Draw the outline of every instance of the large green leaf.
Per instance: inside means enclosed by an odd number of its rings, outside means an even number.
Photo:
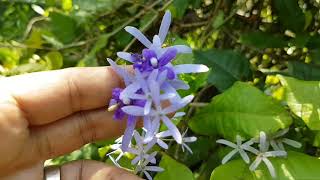
[[[161,167],[165,169],[164,171],[159,173],[155,176],[154,180],[174,180],[178,179],[189,180],[194,180],[194,177],[192,172],[189,168],[173,159],[169,156],[164,154],[159,165]]]
[[[238,134],[244,137],[248,138],[256,136],[260,131],[264,131],[267,133],[273,133],[280,129],[288,127],[291,124],[292,120],[287,111],[279,104],[258,89],[246,83],[240,82],[236,82],[233,86],[222,94],[214,97],[209,105],[198,110],[194,116],[190,121],[189,125],[192,130],[200,134],[212,135],[217,133],[221,135],[226,139],[235,140],[236,135]]]
[[[319,102],[320,96],[320,81],[304,81],[289,77],[282,76],[278,75],[280,79],[281,83],[285,88],[286,100],[288,105],[292,112],[301,118],[311,130],[320,130],[320,100]]]
[[[320,161],[318,158],[306,155],[306,154],[295,152],[288,152],[288,158],[269,158],[271,161],[276,171],[277,177],[276,179],[281,180],[304,180],[319,179],[320,175],[320,170],[319,172],[320,165]],[[210,179],[213,180],[274,180],[270,175],[265,165],[262,163],[256,171],[252,172],[249,169],[248,165],[244,161],[239,159],[240,160],[235,160],[228,163],[224,165],[219,166],[213,171]]]
[[[320,80],[320,67],[316,66],[318,65],[307,64],[302,62],[296,61],[289,61],[288,66],[288,73],[292,76],[299,79],[304,80]]]
[[[196,62],[204,64],[211,68],[211,71],[209,75],[208,82],[213,84],[221,91],[222,91],[232,86],[235,81],[243,81],[247,80],[251,77],[252,71],[251,72],[249,61],[242,55],[238,53],[231,50],[220,50],[214,49],[216,50],[200,51],[195,51],[194,54]]]
[[[305,16],[302,10],[299,6],[298,4],[298,0],[273,0],[273,3],[279,17],[279,19],[281,23],[285,28],[298,32],[303,30],[305,26]]]
[[[247,45],[262,49],[267,48],[280,48],[285,47],[287,46],[287,42],[285,41],[283,37],[279,37],[275,35],[266,33],[264,32],[259,31],[257,32],[253,32],[242,34],[240,37],[240,42],[246,45]]]
[[[52,33],[56,36],[59,41],[65,43],[69,43],[73,41],[76,36],[76,32],[77,28],[75,20],[72,18],[71,17],[59,12],[51,12],[49,18],[50,16],[50,25]]]

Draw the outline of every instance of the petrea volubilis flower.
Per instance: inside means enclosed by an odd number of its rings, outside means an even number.
[[[190,88],[189,86],[179,79],[179,74],[186,73],[197,73],[206,72],[210,69],[204,65],[198,64],[186,64],[174,65],[172,63],[178,54],[183,53],[192,53],[192,49],[184,45],[178,45],[166,47],[163,46],[171,23],[171,13],[167,10],[161,22],[159,33],[153,37],[153,42],[149,41],[138,29],[129,26],[124,29],[139,40],[146,47],[141,53],[136,53],[118,52],[117,55],[121,58],[133,64],[133,71],[127,71],[127,69],[119,66],[112,60],[108,59],[109,63],[118,75],[124,80],[125,88],[115,88],[112,94],[112,98],[109,103],[108,111],[115,111],[114,120],[127,120],[127,127],[122,138],[117,140],[116,144],[113,147],[114,151],[108,154],[112,161],[119,167],[118,160],[127,152],[136,156],[131,163],[136,166],[136,172],[143,172],[148,179],[153,179],[147,171],[161,172],[163,169],[154,165],[150,166],[148,164],[156,164],[156,152],[151,151],[153,146],[158,145],[164,149],[168,148],[164,138],[173,140],[180,144],[183,151],[186,149],[191,153],[193,152],[186,143],[190,143],[196,141],[196,137],[185,137],[186,131],[181,134],[177,127],[173,122],[173,118],[182,117],[185,113],[181,112],[177,112],[193,100],[193,95],[182,97],[178,94],[177,90]],[[138,120],[143,120],[143,131],[140,133],[134,129]],[[120,152],[120,155],[115,159],[111,156],[116,152]],[[167,130],[161,132],[160,128],[162,124],[166,126]],[[171,117],[172,113],[176,115]]]

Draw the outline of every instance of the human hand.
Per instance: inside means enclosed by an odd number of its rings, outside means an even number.
[[[79,148],[83,145],[101,139],[114,137],[121,134],[124,130],[125,126],[125,121],[116,121],[112,120],[112,114],[106,110],[106,105],[111,97],[111,93],[113,88],[121,86],[122,82],[110,67],[99,67],[95,68],[72,68],[54,71],[42,72],[16,76],[0,79],[0,135],[1,139],[0,146],[0,178],[11,179],[43,179],[43,162],[47,159],[68,153]],[[83,179],[140,179],[126,171],[110,166],[106,166],[104,163],[92,161],[79,161],[61,166],[61,172],[62,180]]]

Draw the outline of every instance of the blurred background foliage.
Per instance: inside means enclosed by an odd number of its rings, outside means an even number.
[[[106,60],[107,56],[122,63],[116,56],[117,51],[137,52],[144,47],[123,30],[126,25],[136,26],[148,35],[156,34],[162,16],[167,9],[171,10],[174,18],[169,37],[166,44],[189,44],[195,51],[192,55],[179,55],[175,63],[203,63],[210,67],[211,71],[207,74],[182,76],[184,80],[190,83],[191,89],[187,92],[180,92],[185,94],[192,93],[197,95],[195,100],[187,110],[189,119],[193,116],[196,108],[202,106],[216,95],[222,93],[230,87],[237,81],[244,81],[256,86],[279,102],[283,99],[284,90],[279,86],[279,79],[273,75],[277,74],[288,75],[301,80],[320,80],[320,20],[320,0],[0,0],[0,73],[2,77],[32,72],[65,68],[77,66],[101,66],[108,65]],[[173,145],[166,153],[190,168],[197,179],[209,179],[212,170],[219,165],[221,156],[213,156],[215,147],[213,136],[199,136],[199,140],[191,146],[195,154],[182,153]],[[50,163],[58,164],[77,159],[92,159],[109,162],[105,155],[111,148],[107,145],[113,142],[110,140],[87,145],[71,154],[54,159]],[[320,135],[307,131],[312,136],[305,141],[310,142],[306,152],[312,155],[318,155],[318,149],[310,145]],[[173,160],[169,157],[164,156],[165,160],[160,162],[164,166]],[[185,129],[189,121],[184,121],[178,125]],[[124,159],[122,163],[129,166],[129,160]],[[300,121],[296,121],[296,126],[303,126]],[[312,145],[319,146],[318,140]],[[128,155],[127,159],[133,158]]]

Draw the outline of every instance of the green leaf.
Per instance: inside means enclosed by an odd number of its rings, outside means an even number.
[[[275,169],[277,177],[276,179],[281,180],[300,180],[317,179],[320,175],[319,169],[320,167],[320,161],[318,158],[306,155],[306,154],[295,152],[288,152],[288,158],[269,158],[273,165]],[[228,163],[224,165],[219,166],[212,172],[210,180],[240,180],[238,179],[245,180],[275,180],[271,176],[266,166],[262,162],[256,171],[252,172],[249,170],[249,166],[242,160],[238,159],[240,160],[235,160]]]
[[[209,105],[198,110],[189,123],[190,128],[196,133],[208,135],[213,135],[217,133],[221,135],[226,139],[235,140],[237,134],[245,138],[252,138],[259,134],[260,131],[264,131],[267,133],[274,133],[280,129],[288,127],[293,122],[288,112],[283,107],[254,86],[241,82],[236,82],[230,89],[219,95],[214,97]]]
[[[305,26],[305,16],[302,10],[299,6],[298,4],[298,0],[273,0],[273,3],[279,17],[279,20],[284,27],[291,30],[296,31],[294,32],[299,32],[303,30]]]
[[[48,53],[44,56],[45,61],[46,59],[47,65],[49,70],[60,69],[63,65],[63,59],[62,55],[58,52],[57,51],[53,51]]]
[[[287,103],[291,111],[296,115],[302,119],[311,130],[320,130],[320,100],[319,102],[320,96],[320,81],[304,81],[289,77],[278,75],[280,79],[281,84],[285,87],[285,94]]]
[[[248,59],[242,55],[238,53],[231,50],[221,50],[213,49],[215,50],[201,51],[195,51],[194,54],[195,58],[195,62],[207,65],[208,67],[212,69],[210,73],[208,78],[208,82],[214,84],[221,92],[232,86],[234,82],[239,81],[246,81],[251,77],[252,73]]]
[[[320,35],[313,35],[315,36],[311,36],[310,39],[307,44],[307,47],[311,49],[316,49],[320,48]]]
[[[307,64],[302,62],[296,61],[289,61],[288,66],[288,71],[289,75],[302,80],[320,80],[320,67],[316,66],[318,65]]]
[[[188,7],[189,1],[190,0],[174,0],[172,6],[171,4],[170,9],[174,17],[176,17],[180,19],[183,17]]]
[[[59,12],[51,12],[49,18],[50,16],[50,25],[52,33],[56,36],[59,41],[65,43],[69,43],[73,41],[76,36],[76,23],[74,19],[72,18],[71,17]]]
[[[242,34],[240,37],[240,41],[241,43],[246,45],[255,47],[260,49],[269,48],[279,48],[286,47],[288,43],[286,42],[282,36],[278,36],[273,34],[271,34],[264,32],[259,31],[257,32],[253,32]]]
[[[164,154],[159,165],[160,167],[164,168],[164,171],[157,174],[154,178],[154,180],[176,180],[178,177],[178,179],[189,180],[194,180],[194,177],[192,172],[189,168],[173,159],[169,156]]]
[[[15,75],[22,74],[26,73],[35,72],[46,70],[47,67],[45,65],[37,63],[31,63],[27,64],[23,64],[16,67],[12,69],[8,72],[8,75]]]

